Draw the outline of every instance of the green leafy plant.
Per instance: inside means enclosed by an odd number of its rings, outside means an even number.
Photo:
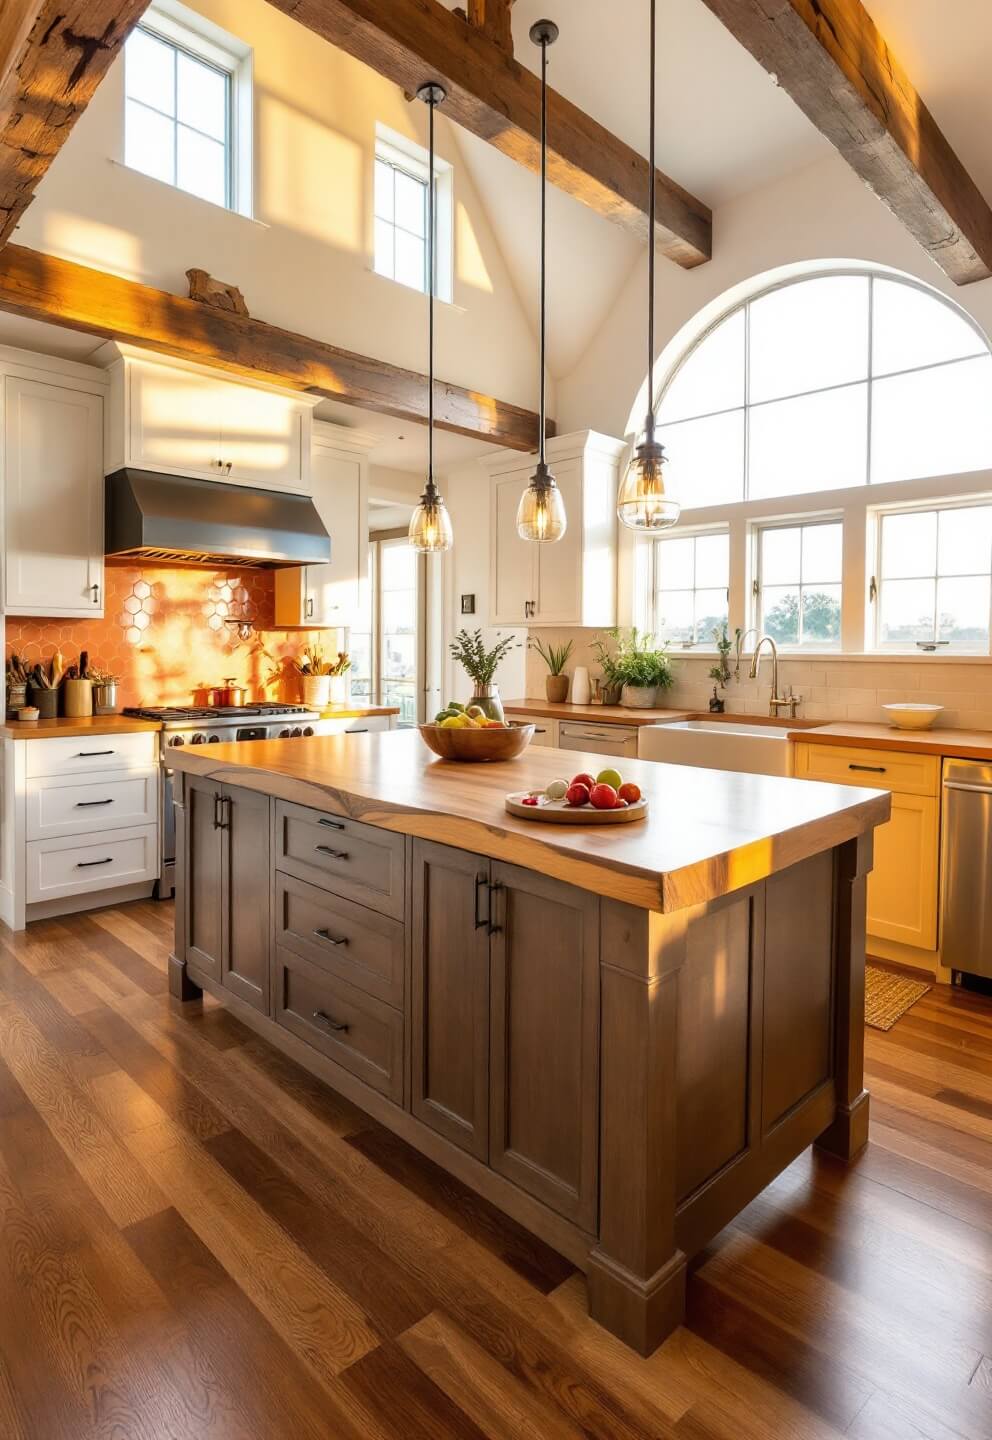
[[[549,673],[553,676],[561,675],[573,649],[573,641],[569,640],[566,644],[559,646],[551,644],[545,645],[538,636],[529,641],[529,647],[536,651],[548,667]]]
[[[729,638],[726,625],[713,628],[712,635],[720,657],[718,661],[709,671],[709,675],[721,688],[725,688],[731,678],[731,670],[729,664],[729,656],[734,644]],[[740,634],[739,627],[735,632],[735,640]]]
[[[601,671],[604,685],[607,689],[616,689],[623,685],[623,681],[617,669],[617,656],[604,639],[598,638],[591,647],[594,657]],[[611,630],[610,635],[615,642],[620,632],[616,630]]]
[[[486,686],[492,683],[499,664],[513,648],[519,648],[519,643],[511,637],[500,637],[491,649],[486,649],[482,637],[482,631],[478,629],[471,633],[462,628],[448,648],[456,662],[460,664],[472,681],[478,686]]]
[[[669,689],[675,682],[669,658],[665,651],[655,645],[653,635],[640,632],[634,626],[627,635],[618,630],[608,632],[616,641],[616,649],[612,664],[613,683],[641,688]]]

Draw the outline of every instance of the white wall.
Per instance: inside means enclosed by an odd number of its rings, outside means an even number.
[[[47,175],[15,236],[17,242],[185,295],[185,270],[195,265],[241,287],[252,315],[276,325],[420,371],[424,363],[425,321],[423,296],[374,274],[371,268],[373,160],[376,122],[424,144],[427,113],[422,103],[407,103],[401,91],[262,0],[195,0],[194,9],[253,47],[255,84],[255,217],[251,221],[116,164],[123,159],[124,59],[117,60]],[[532,318],[523,311],[444,113],[438,119],[438,153],[455,166],[455,305],[438,305],[438,376],[527,407],[536,405],[538,370]]]

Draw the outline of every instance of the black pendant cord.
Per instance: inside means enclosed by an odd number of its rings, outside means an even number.
[[[546,35],[541,41],[542,61],[541,128],[541,241],[540,274],[540,448],[539,460],[542,473],[546,467],[546,350],[547,328],[547,143],[548,46],[549,40]]]
[[[656,43],[657,0],[650,0],[650,71],[649,94],[650,121],[649,162],[649,201],[648,212],[649,224],[648,247],[649,307],[648,322],[648,374],[649,406],[646,436],[648,442],[653,442],[655,433],[654,382],[656,252],[656,75],[657,66]]]
[[[427,489],[432,498],[436,495],[434,472],[435,378],[435,224],[435,109],[438,102],[437,90],[432,87],[428,95],[429,121],[428,231],[427,261],[428,265],[429,312],[429,385],[428,408],[428,474]]]

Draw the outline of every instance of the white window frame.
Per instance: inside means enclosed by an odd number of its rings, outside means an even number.
[[[443,303],[453,303],[454,247],[454,168],[435,154],[434,176],[435,204],[435,297]],[[426,187],[429,176],[429,153],[414,142],[379,123],[376,128],[375,159],[405,173]],[[425,261],[425,285],[421,291],[376,271],[375,264],[375,188],[374,180],[371,189],[371,240],[370,269],[381,278],[415,294],[427,294]]]
[[[671,648],[680,652],[705,653],[716,648],[710,636],[701,642],[674,641],[663,642],[662,629],[657,610],[663,538],[659,537],[657,541],[643,539],[638,542],[641,549],[638,562],[640,595],[638,603],[638,612],[635,622],[641,630],[656,636],[660,643],[670,643]],[[680,527],[669,532],[667,539],[697,539],[709,536],[724,535],[728,537],[728,559],[730,548],[730,531],[726,524],[690,527]],[[717,588],[711,585],[698,587],[694,584],[691,590],[694,600],[693,614],[695,623],[695,597],[699,589],[710,590]],[[728,583],[728,628],[729,622],[730,587]],[[694,552],[694,582],[695,578],[695,556]],[[678,593],[687,593],[682,589]]]
[[[840,523],[842,535],[841,604],[841,620],[843,616],[844,575],[843,568],[843,514],[816,513],[789,518],[755,522],[750,528],[752,577],[751,588],[751,626],[761,630],[760,621],[762,606],[761,541],[765,534],[774,530],[805,528]],[[801,638],[796,645],[786,647],[779,643],[779,648],[809,654],[838,653],[841,649],[842,635],[840,629],[837,641],[806,641]],[[802,595],[805,585],[802,574],[802,547],[800,553],[800,573],[796,583],[800,596],[800,636],[802,636]]]
[[[992,508],[992,490],[984,494],[968,494],[946,500],[933,498],[918,503],[874,507],[868,518],[867,537],[870,565],[868,587],[872,648],[878,655],[906,654],[905,646],[900,643],[884,642],[881,637],[881,603],[884,580],[881,574],[883,522],[886,516],[914,513],[943,512],[985,504]],[[992,651],[992,606],[990,606],[989,626],[990,646],[985,649],[935,640],[931,642],[916,641],[911,653],[927,656],[939,654],[947,656],[988,656]],[[926,576],[918,578],[938,580],[940,574],[939,569],[933,577]]]
[[[153,0],[136,28],[145,30],[158,39],[227,75],[229,84],[227,149],[227,200],[221,208],[251,219],[253,212],[253,108],[253,52],[250,46],[176,0]],[[214,203],[166,181],[157,182],[209,205]],[[122,137],[126,119],[122,116]]]

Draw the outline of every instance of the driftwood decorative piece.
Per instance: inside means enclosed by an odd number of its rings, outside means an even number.
[[[189,284],[189,298],[225,311],[248,317],[249,313],[242,293],[238,287],[216,279],[203,269],[191,268],[186,273]]]

